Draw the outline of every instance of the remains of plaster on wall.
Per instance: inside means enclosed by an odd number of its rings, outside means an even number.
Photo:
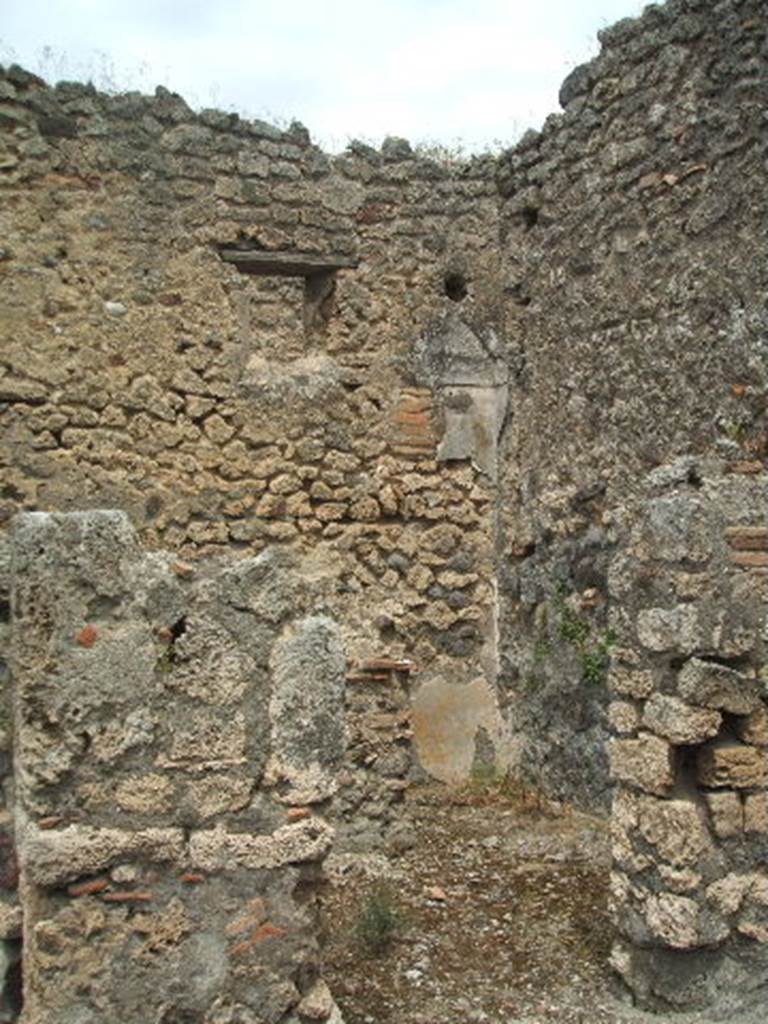
[[[503,360],[501,346],[495,332],[489,328],[482,334],[472,329],[457,314],[449,317],[443,326],[420,343],[416,352],[424,375],[439,396],[443,415],[443,433],[437,449],[437,461],[468,460],[493,481],[498,473],[497,447],[508,406],[508,369]]]
[[[424,770],[441,781],[452,783],[468,778],[478,753],[477,743],[478,737],[484,735],[487,745],[495,750],[497,760],[504,733],[494,690],[482,676],[465,684],[446,677],[434,677],[421,682],[412,697],[412,714],[413,738],[419,762]]]

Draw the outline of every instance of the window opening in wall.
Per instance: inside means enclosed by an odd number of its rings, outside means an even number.
[[[351,269],[357,266],[357,260],[340,254],[321,254],[290,251],[266,251],[259,249],[221,246],[219,250],[220,255],[223,260],[234,265],[243,273],[254,276],[300,277],[304,279],[303,320],[306,334],[325,329],[331,316],[336,285],[336,273],[342,269]]]

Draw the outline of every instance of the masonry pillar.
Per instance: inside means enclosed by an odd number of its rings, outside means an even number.
[[[619,638],[610,673],[611,769],[614,782],[612,903],[617,936],[611,961],[639,1004],[652,1009],[685,1009],[726,1004],[732,1012],[768,981],[768,803],[766,798],[768,730],[765,657],[768,481],[765,475],[706,473],[690,458],[656,470],[648,480],[647,495],[626,546],[610,570],[614,630]]]
[[[257,558],[193,567],[164,553],[143,554],[125,515],[112,511],[66,515],[30,514],[17,518],[13,535],[13,668],[15,715],[16,827],[23,912],[24,1010],[25,1024],[176,1024],[196,1020],[219,1024],[282,1024],[341,1019],[320,975],[313,908],[318,867],[331,845],[332,829],[315,809],[331,797],[343,749],[343,656],[334,622],[321,616],[302,616],[302,590],[283,557],[266,552]]]

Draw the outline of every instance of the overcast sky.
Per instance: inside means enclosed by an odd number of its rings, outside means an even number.
[[[570,68],[597,53],[596,31],[622,17],[639,15],[645,0],[286,0],[0,0],[0,63],[15,60],[50,79],[92,79],[99,87],[151,91],[157,83],[181,93],[194,107],[212,106],[281,123],[297,118],[325,148],[340,149],[353,137],[378,144],[387,134],[403,136],[414,142],[460,143],[470,151],[514,141],[527,127],[538,127],[549,112],[558,109],[557,89]]]

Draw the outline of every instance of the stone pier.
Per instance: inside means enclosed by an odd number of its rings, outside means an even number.
[[[98,512],[20,516],[13,531],[13,651],[16,784],[14,815],[23,909],[24,1024],[173,1024],[204,1020],[213,1024],[293,1024],[341,1019],[320,974],[314,908],[320,865],[331,846],[333,831],[323,814],[335,789],[344,747],[344,659],[336,627],[327,616],[303,614],[312,588],[301,588],[283,559],[267,554],[203,570],[163,553],[144,554],[124,513]]]
[[[631,532],[629,544],[612,566],[613,621],[619,641],[610,673],[611,769],[615,785],[612,820],[614,866],[611,889],[617,937],[611,961],[641,1005],[654,1009],[728,1006],[733,1012],[750,991],[768,982],[768,798],[765,791],[768,780],[768,677],[764,663],[768,553],[768,482],[763,478],[737,474],[703,477],[694,460],[683,459],[650,475],[648,497]]]

